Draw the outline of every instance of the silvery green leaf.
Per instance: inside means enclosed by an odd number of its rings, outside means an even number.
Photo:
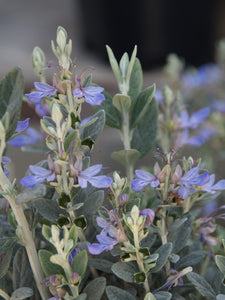
[[[145,296],[144,300],[156,300],[155,296],[151,293],[149,291]]]
[[[215,260],[216,263],[219,269],[225,277],[225,257],[220,255],[216,255]]]
[[[99,190],[89,195],[86,201],[85,201],[83,206],[79,209],[79,213],[80,215],[84,214],[86,217],[91,216],[102,206],[104,199],[104,192],[103,190]]]
[[[111,157],[113,159],[119,162],[123,165],[126,166],[130,164],[135,164],[135,163],[140,157],[140,152],[138,150],[134,149],[131,149],[127,150],[121,150],[116,152],[112,152]]]
[[[148,107],[152,101],[156,88],[154,83],[153,85],[147,88],[140,93],[135,102],[133,105],[131,113],[130,126],[131,128],[135,128],[142,119],[147,111],[148,111]]]
[[[105,290],[106,284],[106,279],[103,277],[98,277],[87,284],[87,285],[84,289],[84,293],[88,294],[86,299],[89,300],[95,299],[96,300],[100,300]]]
[[[21,287],[32,287],[33,283],[33,274],[30,265],[25,248],[21,246],[17,251],[14,257],[13,262],[13,273],[12,271],[13,289],[15,290]]]
[[[172,249],[172,243],[166,243],[156,250],[156,251],[154,252],[159,254],[159,256],[156,262],[156,266],[149,271],[152,273],[154,273],[160,271],[166,263],[168,258],[171,253]]]
[[[107,45],[106,46],[107,51],[109,59],[109,60],[112,70],[113,71],[116,78],[119,84],[120,82],[121,84],[121,74],[119,66],[117,61],[115,57],[111,48]]]
[[[139,207],[140,207],[140,203],[141,199],[139,198],[135,198],[137,199],[130,199],[129,201],[125,206],[125,210],[126,212],[130,212],[133,206],[135,205]]]
[[[80,294],[78,297],[71,299],[74,300],[86,300],[87,299],[87,295],[84,293]]]
[[[68,135],[65,139],[64,144],[64,148],[66,152],[67,152],[67,151],[69,148],[70,144],[76,140],[78,136],[78,135],[77,131],[72,131],[72,132],[68,134]]]
[[[1,238],[0,239],[0,254],[1,254],[13,248],[17,242],[17,237],[3,237]]]
[[[105,121],[107,125],[113,128],[121,129],[121,116],[118,110],[113,106],[111,97],[108,93],[104,92],[103,92],[105,99],[102,103],[102,104],[95,107],[93,107],[97,110],[103,109],[105,112]]]
[[[129,90],[128,94],[130,97],[132,101],[132,107],[134,104],[136,99],[140,93],[142,89],[143,81],[143,75],[142,68],[140,62],[138,58],[136,58],[135,61],[131,75],[130,80],[129,86]]]
[[[126,83],[129,87],[129,85],[131,74],[133,70],[134,65],[137,53],[137,47],[136,44],[132,53],[128,68],[126,76]]]
[[[142,157],[148,153],[153,147],[155,143],[156,133],[157,135],[158,114],[158,106],[154,97],[153,99],[149,105],[147,106],[147,110],[142,118],[134,129],[132,138],[131,142],[131,146],[132,148],[137,150],[141,153],[141,157]],[[145,129],[147,128],[148,130]]]
[[[184,216],[185,220],[182,225],[178,226],[173,225],[173,230],[170,229],[169,232],[168,238],[168,242],[171,242],[173,245],[173,251],[174,253],[178,253],[182,248],[184,248],[190,236],[192,229],[192,220],[190,214],[189,216]],[[174,222],[180,222],[180,220],[176,221]]]
[[[117,108],[120,113],[125,112],[129,112],[131,105],[131,98],[129,96],[121,94],[118,94],[114,95],[114,96],[112,100],[113,106]]]
[[[123,80],[124,78],[125,80],[126,76],[129,64],[129,57],[127,53],[125,52],[122,57],[119,64],[120,69]]]
[[[78,237],[78,230],[76,225],[72,225],[69,231],[69,236],[68,238],[73,241],[74,247],[77,243]]]
[[[25,287],[21,287],[14,291],[10,298],[10,300],[21,300],[31,297],[33,294],[33,292],[31,288]]]
[[[180,258],[180,256],[176,254],[172,253],[169,257],[170,262],[174,263],[174,264],[178,262]]]
[[[222,292],[221,289],[221,283],[223,283],[223,279],[224,277],[223,275],[216,265],[216,263],[209,268],[208,267],[207,271],[205,275],[205,278],[207,281],[212,287],[216,293]],[[223,286],[224,288],[224,285]]]
[[[40,249],[38,253],[39,258],[43,272],[48,276],[57,274],[61,274],[64,275],[64,271],[62,267],[58,265],[51,262],[50,259],[52,255],[53,257],[53,253],[47,250],[43,249]]]
[[[224,294],[220,294],[216,296],[216,300],[225,300],[225,295]]]
[[[84,139],[90,137],[94,142],[103,130],[105,123],[105,111],[102,109],[101,109],[94,114],[89,121],[90,123],[92,119],[93,120],[97,120],[95,122],[91,123],[92,124],[84,128],[81,137],[82,135],[82,139]]]
[[[7,273],[10,263],[12,255],[12,251],[14,250],[10,249],[7,252],[0,254],[0,279]]]
[[[46,240],[47,239],[49,242],[52,236],[52,234],[51,227],[50,227],[45,224],[43,224],[42,229],[42,233]]]
[[[129,293],[124,290],[114,286],[107,286],[106,288],[106,292],[108,299],[109,300],[136,300],[136,297]]]
[[[9,118],[8,122],[8,128],[6,128],[6,141],[10,138],[14,132],[17,126],[17,122],[19,121],[21,109],[22,100],[24,89],[24,79],[21,67],[20,69],[18,66],[8,73],[0,82],[0,119],[4,119],[4,115],[7,114]]]
[[[167,292],[162,291],[158,292],[155,294],[154,295],[156,299],[157,300],[168,300],[172,299],[172,294],[168,292]]]
[[[213,289],[209,283],[203,277],[196,273],[192,272],[191,272],[186,275],[189,281],[191,281],[191,282],[199,292],[200,294],[208,299],[215,299],[216,297],[215,291]]]
[[[46,185],[42,184],[39,184],[31,189],[29,188],[25,188],[21,193],[17,195],[15,200],[17,204],[19,204],[28,202],[37,198],[40,198],[46,195],[47,189]]]
[[[175,268],[176,270],[180,270],[189,266],[193,266],[197,264],[208,254],[207,252],[199,251],[194,251],[189,254],[180,258],[180,260],[175,264]]]
[[[112,273],[111,266],[112,268],[113,262],[109,261],[105,259],[96,258],[92,258],[88,260],[88,265],[93,267],[96,268],[96,269],[106,273]]]
[[[79,274],[81,278],[83,276],[86,270],[87,266],[88,259],[87,252],[86,250],[82,250],[77,254],[76,255],[73,260],[72,264],[72,268],[73,272],[75,272]]]
[[[134,282],[134,274],[138,272],[138,270],[134,265],[134,264],[127,262],[116,262],[118,263],[114,263],[111,269],[114,274],[121,279],[127,282]]]
[[[80,209],[84,204],[85,203],[78,203],[68,208],[67,211],[68,212]]]
[[[37,209],[41,216],[54,223],[56,223],[56,221],[60,216],[61,214],[64,215],[66,214],[65,210],[64,210],[60,208],[55,200],[53,200],[42,198],[38,198],[31,201],[32,206],[36,208]]]

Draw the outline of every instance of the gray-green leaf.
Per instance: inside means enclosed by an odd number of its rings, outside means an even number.
[[[126,262],[118,262],[114,264],[113,263],[112,269],[111,267],[113,273],[121,279],[127,282],[131,282],[130,283],[134,282],[134,274],[138,272],[138,270],[132,263]]]
[[[147,111],[150,104],[153,98],[155,91],[155,84],[153,84],[153,85],[147,88],[139,94],[139,95],[134,104],[132,108],[130,123],[130,128],[135,128],[142,119]]]
[[[43,269],[44,273],[48,276],[57,274],[61,274],[64,275],[64,271],[62,267],[58,265],[53,263],[50,261],[50,257],[54,254],[49,251],[44,249],[40,249],[42,250],[39,250],[38,254],[42,269]]]
[[[109,300],[136,300],[136,297],[127,292],[126,291],[114,286],[107,286],[106,289],[106,293]]]
[[[140,93],[142,89],[143,83],[143,75],[142,68],[140,62],[138,58],[136,58],[135,61],[131,75],[130,80],[129,86],[129,90],[128,94],[130,97],[132,101],[132,107],[134,104],[136,99]]]
[[[160,271],[166,263],[168,258],[171,253],[172,249],[172,243],[167,243],[163,245],[158,249],[154,252],[159,254],[159,256],[156,262],[156,266],[149,271],[152,273],[154,273]]]
[[[216,295],[213,289],[209,283],[203,277],[196,273],[192,272],[191,272],[186,275],[187,277],[192,283],[202,296],[206,297],[209,299],[215,299],[216,297]]]
[[[32,296],[33,294],[33,292],[31,288],[25,287],[21,287],[14,291],[10,298],[10,300],[22,300]]]
[[[99,277],[88,283],[88,284],[84,289],[84,293],[88,294],[86,299],[89,300],[95,299],[96,300],[100,300],[104,292],[106,285],[106,279],[103,277]]]
[[[0,119],[4,118],[4,115],[7,113],[9,117],[8,127],[6,131],[6,141],[10,138],[14,132],[17,126],[17,122],[19,121],[21,108],[22,100],[24,89],[24,79],[23,74],[21,68],[17,67],[8,73],[0,82]]]
[[[83,139],[90,137],[94,142],[103,130],[105,123],[105,111],[101,109],[93,115],[89,121],[90,123],[91,119],[96,119],[96,121],[89,126],[88,126],[83,129],[82,138]]]
[[[147,107],[147,109],[143,117],[138,123],[137,127],[134,129],[132,138],[131,142],[131,146],[132,148],[137,150],[141,153],[141,157],[142,157],[148,153],[153,147],[155,143],[156,134],[157,134],[158,112],[158,106],[156,102],[155,97]]]
[[[17,242],[17,238],[15,237],[2,237],[4,238],[0,238],[0,254],[1,254],[13,248]]]
[[[78,273],[80,276],[81,277],[83,276],[86,270],[87,266],[88,259],[87,252],[86,250],[83,250],[77,254],[74,258],[72,263],[72,267],[73,271],[74,272]]]

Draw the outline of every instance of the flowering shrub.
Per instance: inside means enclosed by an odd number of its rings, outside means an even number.
[[[155,84],[142,90],[143,74],[135,46],[130,59],[126,52],[118,63],[110,47],[106,46],[110,63],[118,84],[118,93],[112,97],[101,87],[92,82],[92,77],[79,74],[71,60],[72,42],[67,40],[67,33],[61,26],[57,30],[56,43],[52,42],[52,49],[57,59],[57,73],[53,74],[52,82],[46,82],[45,69],[45,55],[39,47],[34,48],[32,59],[34,69],[39,81],[34,82],[34,90],[24,95],[23,76],[20,68],[15,68],[0,81],[0,152],[1,166],[0,170],[1,216],[0,247],[0,296],[4,299],[51,299],[80,300],[91,299],[128,300],[142,299],[146,300],[189,299],[225,299],[225,289],[223,283],[225,272],[224,205],[212,207],[212,203],[222,203],[225,179],[217,179],[216,175],[206,169],[206,164],[199,158],[181,154],[186,147],[200,146],[216,134],[216,129],[211,125],[211,130],[203,125],[210,116],[210,106],[200,107],[190,112],[185,105],[186,91],[177,83],[182,82],[180,74],[181,64],[178,59],[168,63],[166,70],[170,75],[165,88],[156,90]],[[122,164],[126,175],[111,170],[107,173],[100,162],[94,166],[91,162],[91,154],[96,140],[104,128],[105,123],[120,132],[123,149],[112,153],[111,157]],[[10,163],[6,148],[30,145],[35,149],[36,142],[43,143],[43,153],[46,159],[30,166],[28,171],[19,182],[11,178],[6,165]],[[40,117],[41,132],[30,127],[28,119],[19,121],[22,100],[31,103]],[[201,69],[198,81],[186,76],[185,85],[203,85],[217,78],[217,74]],[[136,163],[149,152],[155,159],[154,164],[135,168]],[[96,110],[91,116],[83,120],[81,114],[84,101]]]

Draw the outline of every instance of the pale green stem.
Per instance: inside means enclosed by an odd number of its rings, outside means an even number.
[[[35,244],[33,238],[32,234],[29,228],[22,206],[15,203],[15,199],[11,197],[8,195],[4,196],[8,201],[12,209],[19,227],[22,241],[26,249],[28,257],[33,273],[36,283],[38,289],[42,299],[44,300],[48,299],[49,294],[47,288],[43,285],[41,283],[44,279],[44,275],[42,271],[40,263],[38,257]],[[1,173],[3,171],[1,170],[0,170]],[[1,184],[2,186],[2,181]]]
[[[49,295],[47,288],[40,283],[44,280],[44,277],[38,257],[35,244],[33,238],[32,233],[29,228],[27,220],[24,214],[23,208],[20,204],[16,204],[12,185],[10,181],[4,173],[3,169],[0,166],[0,184],[2,189],[5,193],[4,197],[7,199],[15,216],[17,222],[20,235],[21,241],[25,247],[34,277],[38,289],[42,299],[44,300],[48,299]],[[6,145],[5,142],[5,134],[4,130],[1,130],[0,154],[0,161],[2,161],[2,155]],[[2,126],[3,128],[2,124],[0,124]]]
[[[0,296],[4,298],[6,300],[10,300],[10,296],[5,292],[1,289],[0,290]]]
[[[134,245],[136,249],[136,258],[138,266],[140,271],[144,273],[146,277],[144,284],[143,282],[144,286],[146,292],[147,294],[150,290],[148,283],[147,274],[146,274],[144,266],[142,257],[139,251],[140,246],[139,244],[138,231],[136,227],[133,231],[134,241]]]
[[[162,206],[161,221],[160,219],[159,226],[159,232],[161,237],[162,243],[163,245],[167,243],[167,235],[168,233],[166,223],[166,206]],[[167,275],[169,274],[170,267],[170,263],[168,259],[165,266]]]
[[[122,141],[124,146],[124,150],[130,150],[131,148],[130,139],[131,141],[131,135],[129,125],[129,113],[125,111],[123,111],[122,116]],[[126,163],[125,161],[126,167],[126,175],[128,180],[128,184],[130,184],[130,183],[133,178],[133,170],[134,166],[129,160],[127,156],[126,157]]]
[[[71,87],[71,83],[69,80],[67,83],[67,95],[69,103],[69,113],[74,112],[74,104],[72,92]]]

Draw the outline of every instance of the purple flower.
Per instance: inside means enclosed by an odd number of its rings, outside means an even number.
[[[2,160],[1,164],[2,162],[2,167],[4,172],[7,177],[9,177],[9,172],[5,167],[5,165],[9,164],[11,161],[11,159],[5,156],[2,156]]]
[[[35,111],[39,117],[41,117],[49,115],[49,108],[47,104],[45,103],[39,102],[41,103],[36,103],[35,106]]]
[[[79,88],[74,89],[73,91],[73,95],[79,99],[84,97],[86,102],[92,105],[99,105],[105,100],[105,96],[102,93],[104,89],[105,88],[100,87],[90,86],[82,88],[80,83],[80,79],[78,78],[77,80],[79,84]]]
[[[42,140],[43,138],[43,137],[36,129],[29,127],[31,128],[27,128],[25,132],[26,132],[27,135],[19,135],[14,138],[7,143],[14,147],[21,147],[30,144],[34,144]]]
[[[102,165],[100,164],[96,164],[98,165],[94,165],[88,168],[83,171],[78,171],[78,176],[77,174],[78,180],[78,182],[81,187],[82,188],[86,188],[88,182],[93,186],[99,188],[105,188],[110,187],[113,181],[111,178],[103,175],[96,176],[101,170],[102,169]]]
[[[154,96],[158,104],[161,104],[163,102],[164,98],[162,91],[158,89],[156,89]]]
[[[209,172],[207,172],[203,174],[198,175],[199,171],[199,167],[195,167],[191,169],[183,176],[182,176],[178,182],[181,186],[178,188],[177,192],[179,196],[183,199],[196,192],[196,188],[192,186],[201,186],[208,182],[209,180]]]
[[[28,144],[34,144],[43,139],[42,135],[36,130],[32,128],[29,128],[29,118],[28,118],[23,121],[19,121],[18,123],[15,131],[17,134],[26,131],[24,132],[28,135],[18,135],[11,139],[8,143],[9,144],[12,146],[17,147],[21,147]]]
[[[75,247],[70,253],[68,257],[68,261],[71,267],[72,267],[72,263],[74,258],[78,252],[78,251]]]
[[[34,85],[37,91],[26,94],[25,94],[30,102],[35,103],[41,102],[42,99],[47,96],[53,96],[56,94],[57,90],[57,88],[51,86],[45,83],[39,82],[34,82]]]
[[[219,181],[215,184],[214,185],[215,179],[215,174],[213,174],[209,176],[209,180],[204,184],[201,186],[201,190],[212,194],[216,193],[216,191],[218,191],[225,190],[225,181],[224,179]]]
[[[223,114],[225,114],[225,101],[223,100],[214,100],[212,105],[214,110],[221,112]]]
[[[141,216],[146,216],[145,223],[144,222],[144,227],[148,226],[152,224],[155,216],[155,212],[151,209],[145,208],[147,209],[143,209],[140,213]]]
[[[156,175],[153,175],[148,172],[141,170],[136,170],[135,173],[138,178],[133,180],[132,181],[132,188],[134,191],[138,191],[142,190],[145,186],[149,185],[154,188],[160,185],[159,179],[158,179]]]
[[[21,184],[26,187],[31,188],[45,181],[45,180],[49,182],[54,180],[55,179],[55,175],[54,170],[48,170],[44,168],[34,165],[30,165],[29,168],[33,175],[29,175],[22,178],[20,181]]]
[[[93,255],[97,255],[103,252],[103,251],[107,251],[112,250],[115,245],[119,242],[117,239],[109,237],[106,232],[107,231],[102,230],[102,232],[98,235],[96,237],[99,243],[92,243],[94,244],[87,243],[88,251]]]
[[[220,69],[214,64],[204,64],[206,65],[202,65],[199,69],[194,72],[190,72],[190,71],[185,72],[182,79],[184,87],[188,89],[191,89],[206,86],[204,85],[210,84],[221,79],[222,77],[222,73]]]
[[[181,122],[179,127],[183,129],[194,129],[198,127],[198,125],[202,123],[208,116],[210,112],[210,108],[208,107],[201,109],[192,114],[191,117],[189,117],[188,112],[185,110],[181,112],[180,121]]]

